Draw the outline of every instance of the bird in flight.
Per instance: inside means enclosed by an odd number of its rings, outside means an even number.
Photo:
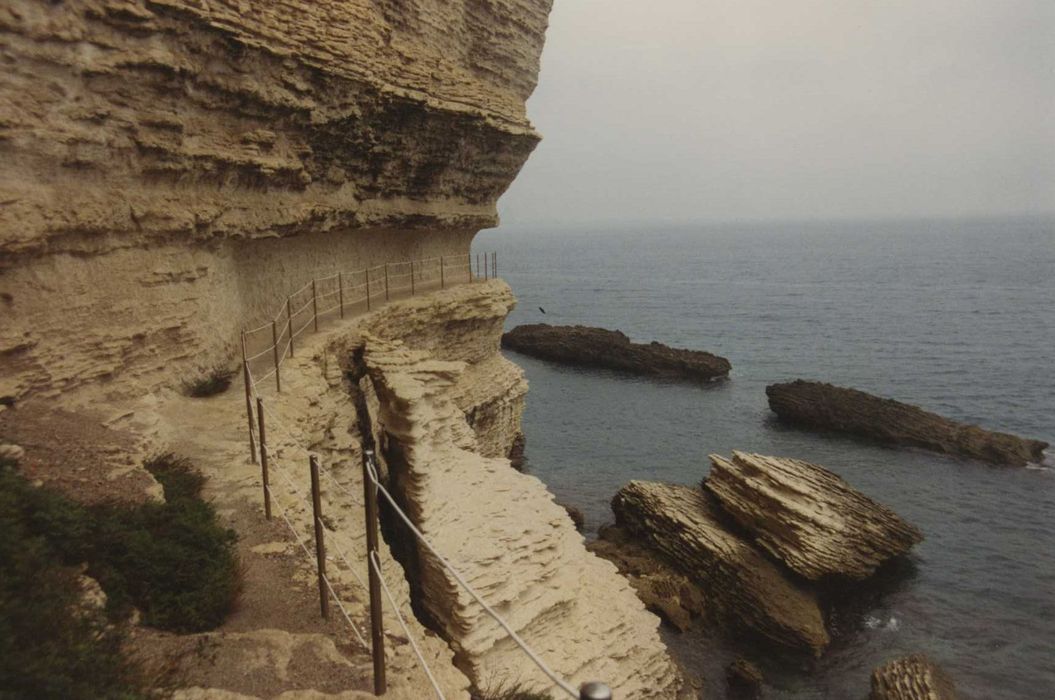
[[[545,309],[540,306],[539,305],[539,309],[543,314],[547,314],[546,313]]]

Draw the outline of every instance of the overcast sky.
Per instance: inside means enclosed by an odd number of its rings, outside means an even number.
[[[504,226],[546,226],[589,223],[989,215],[1055,212],[1055,0],[554,0],[538,88],[528,104],[528,114],[544,139],[499,204]]]

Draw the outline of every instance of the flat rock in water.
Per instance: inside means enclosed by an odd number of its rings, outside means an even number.
[[[657,342],[647,344],[633,343],[622,332],[583,326],[557,326],[546,324],[520,325],[502,336],[502,346],[523,354],[569,365],[602,368],[646,376],[697,381],[708,381],[727,376],[732,367],[727,359],[707,352],[672,348]]]
[[[945,454],[972,458],[998,465],[1023,466],[1031,462],[1039,463],[1048,444],[1042,441],[1025,439],[1006,433],[989,431],[974,425],[959,423],[908,404],[825,383],[797,380],[789,383],[768,385],[766,389],[770,407],[781,419],[790,423],[816,429],[834,430],[894,444],[914,446]]]
[[[731,460],[711,454],[712,470],[703,485],[721,502],[722,508],[755,538],[756,544],[803,577],[814,581],[831,575],[860,580],[871,576],[882,563],[906,552],[923,538],[920,532],[889,509],[871,500],[851,487],[837,475],[819,466],[801,460],[744,453],[734,451]]]
[[[669,559],[708,595],[708,603],[723,620],[784,647],[807,650],[818,656],[830,641],[816,597],[786,577],[763,553],[728,529],[722,522],[721,509],[714,497],[695,487],[633,480],[617,493],[612,504],[618,525],[635,534]]]
[[[954,700],[956,696],[954,684],[941,668],[923,654],[915,654],[893,660],[875,669],[871,677],[871,692],[868,700]]]

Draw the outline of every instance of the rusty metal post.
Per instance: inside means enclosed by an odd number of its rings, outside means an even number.
[[[266,441],[266,436],[265,417],[263,407],[263,399],[257,396],[257,411],[260,446],[260,460],[262,476],[263,490],[265,510],[265,516],[269,521],[271,518],[271,503],[269,483],[268,460]]]
[[[363,456],[363,477],[367,546],[368,574],[371,622],[371,645],[372,651],[375,695],[384,695],[387,685],[386,680],[381,590],[379,574],[372,562],[375,555],[380,562],[377,552],[379,547],[377,487],[374,483],[370,468],[374,455],[373,450],[365,450]]]
[[[322,515],[321,495],[319,479],[319,467],[317,455],[311,455],[309,459],[313,509],[317,564],[318,584],[319,589],[321,614],[323,618],[328,618],[329,612],[329,598],[327,590],[326,569],[326,556]]]
[[[249,442],[251,460],[254,465],[257,461],[256,449],[254,438],[254,431],[251,392],[251,376],[249,371],[246,348],[246,338],[244,329],[241,334],[241,341],[243,361],[243,376],[245,387],[245,394],[247,414]]]
[[[476,258],[476,278],[479,279],[480,277],[480,272],[481,268],[480,263],[480,255],[481,254],[477,253]]]
[[[488,272],[488,260],[489,254],[484,253],[484,280],[489,279]]]
[[[286,306],[287,310],[287,321],[290,347],[289,348],[290,357],[293,357],[294,353],[294,343],[293,330],[291,306],[291,297],[287,297],[287,302]]]
[[[385,298],[386,302],[390,300],[389,291],[389,264],[385,262]]]
[[[472,275],[472,258],[471,253],[467,253],[466,257],[467,271],[467,281],[471,283],[473,278]]]
[[[410,260],[410,268],[411,290],[411,296],[415,296],[415,279],[414,262]]]
[[[272,325],[273,349],[273,355],[275,372],[276,386],[277,391],[281,393],[280,370],[280,365],[278,343],[277,320],[273,320]]]
[[[441,289],[445,288],[445,282],[444,261],[444,257],[440,255],[440,273]]]
[[[338,274],[339,290],[339,298],[340,318],[344,319],[344,311],[343,288],[343,273],[339,272]]]

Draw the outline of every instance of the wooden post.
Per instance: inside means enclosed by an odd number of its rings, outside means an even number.
[[[260,459],[262,475],[263,490],[265,510],[265,516],[269,521],[271,518],[271,504],[269,483],[268,462],[268,458],[266,442],[266,435],[265,418],[263,406],[263,399],[257,396],[257,411],[259,432],[260,448]]]
[[[254,465],[257,461],[256,449],[255,445],[251,393],[251,376],[249,371],[246,348],[246,340],[244,329],[241,334],[241,341],[243,360],[243,375],[245,387],[245,394],[247,414],[249,442],[251,460]]]
[[[339,290],[339,298],[340,318],[344,318],[343,286],[343,273],[339,272],[338,274]]]
[[[294,353],[294,344],[293,329],[291,307],[291,297],[287,297],[287,302],[286,306],[287,310],[287,319],[289,338],[290,348],[289,346],[290,357],[293,357]]]
[[[441,285],[441,289],[445,288],[445,284],[444,261],[444,257],[440,255],[440,271]]]
[[[368,567],[371,622],[371,645],[372,649],[375,695],[383,695],[386,691],[386,682],[381,589],[379,575],[372,561],[377,554],[379,545],[377,489],[370,471],[370,463],[373,458],[373,451],[365,450],[363,456],[363,475]]]
[[[414,296],[415,292],[415,282],[414,263],[412,260],[410,263],[411,291],[411,295]]]
[[[368,313],[371,309],[370,285],[369,268],[365,268],[365,273],[366,300],[367,308]]]
[[[326,557],[322,516],[321,494],[319,479],[319,467],[317,455],[311,455],[309,459],[313,509],[317,564],[318,584],[319,589],[321,614],[323,618],[328,618],[329,612],[329,598],[327,590],[326,571]]]
[[[313,297],[312,300],[314,323],[314,331],[318,333],[318,322],[317,299],[317,288],[316,281],[313,277],[312,284],[312,293]]]
[[[386,302],[389,301],[390,296],[389,295],[389,264],[385,262],[385,298]]]
[[[277,391],[281,393],[280,370],[280,365],[278,343],[277,320],[273,320],[272,325],[273,347],[273,352],[276,386]]]

